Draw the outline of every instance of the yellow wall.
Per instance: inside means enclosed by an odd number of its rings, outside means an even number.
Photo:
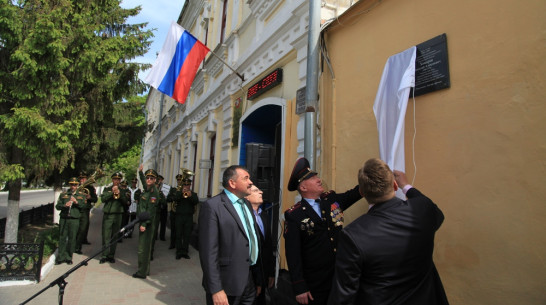
[[[378,1],[361,1],[326,30],[325,36],[336,79],[325,68],[321,81],[322,176],[333,188],[342,191],[356,184],[357,171],[364,161],[379,154],[376,123],[372,108],[382,71],[388,57],[443,33],[447,33],[451,88],[416,97],[416,105],[410,99],[406,117],[406,169],[411,179],[415,171],[412,163],[413,107],[416,107],[415,161],[417,165],[415,185],[436,202],[444,212],[446,219],[436,236],[435,260],[451,304],[545,304],[546,262],[546,188],[543,181],[546,176],[546,105],[545,100],[546,52],[546,1],[484,1],[385,0]],[[345,213],[350,222],[368,209],[366,203],[362,201]]]
[[[295,114],[296,104],[296,99],[286,101],[286,128],[284,136],[286,140],[283,154],[284,156],[284,168],[280,170],[283,176],[284,185],[280,187],[283,189],[281,201],[282,207],[280,208],[281,214],[295,204],[294,199],[298,192],[289,192],[286,188],[294,165],[298,157],[297,146],[298,148],[297,133],[297,127],[300,116]],[[288,269],[284,253],[285,253],[284,238],[280,238],[279,254],[280,252],[279,261],[279,265],[280,269]],[[285,224],[282,221],[281,226]],[[282,232],[280,232],[281,236]]]

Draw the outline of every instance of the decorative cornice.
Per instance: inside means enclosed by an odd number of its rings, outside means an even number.
[[[272,0],[250,0],[246,2],[249,4],[249,5],[253,15],[257,17],[255,18],[260,21],[264,21],[267,17],[276,10],[276,8],[284,1]]]

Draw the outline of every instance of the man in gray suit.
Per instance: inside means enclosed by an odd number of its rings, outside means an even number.
[[[207,305],[252,305],[256,294],[255,285],[252,278],[258,267],[257,261],[259,244],[255,221],[248,203],[243,197],[251,194],[252,181],[247,170],[239,165],[233,165],[224,170],[222,183],[224,191],[203,203],[200,209],[199,218],[199,252],[203,276],[203,286],[206,292]]]

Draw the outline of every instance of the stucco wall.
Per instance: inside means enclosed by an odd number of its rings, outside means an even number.
[[[545,284],[546,280],[546,188],[543,183],[546,172],[546,107],[545,103],[546,1],[482,1],[384,0],[378,1],[361,1],[326,30],[326,40],[336,79],[325,69],[321,82],[321,118],[323,178],[340,191],[356,185],[357,170],[365,160],[379,155],[376,123],[372,108],[382,71],[388,57],[443,33],[447,33],[451,88],[417,97],[415,105],[410,98],[406,118],[406,169],[410,178],[414,175],[412,148],[414,105],[416,121],[415,160],[417,167],[415,185],[437,203],[444,212],[446,219],[436,236],[435,260],[451,304],[546,304]],[[367,210],[367,204],[363,200],[345,213],[349,223]]]

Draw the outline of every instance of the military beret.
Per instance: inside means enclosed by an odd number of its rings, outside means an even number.
[[[77,177],[73,177],[69,179],[68,183],[72,185],[72,184],[79,185],[79,181]]]
[[[145,176],[154,176],[152,177],[157,178],[158,176],[157,172],[156,171],[152,169],[148,169],[145,173]]]
[[[86,172],[85,171],[81,171],[79,175],[79,178],[87,178],[88,176]]]
[[[311,170],[309,162],[307,159],[302,157],[297,160],[295,164],[291,175],[289,179],[288,186],[288,191],[296,191],[300,183],[305,180],[312,177],[318,174]]]
[[[111,178],[114,179],[122,179],[123,177],[121,173],[117,172],[113,174],[112,174]]]

